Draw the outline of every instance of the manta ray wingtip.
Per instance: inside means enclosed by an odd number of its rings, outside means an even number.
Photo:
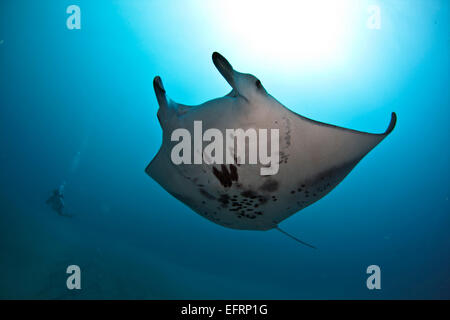
[[[388,127],[384,134],[385,135],[387,135],[391,133],[395,127],[397,121],[397,117],[395,112],[392,112],[391,115],[391,119]]]

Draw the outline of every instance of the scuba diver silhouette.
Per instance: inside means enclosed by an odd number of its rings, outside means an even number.
[[[89,138],[89,134],[87,134],[84,139],[81,146],[81,150],[77,151],[74,156],[70,164],[68,175],[66,177],[58,188],[53,190],[51,196],[46,200],[46,204],[54,211],[58,213],[61,216],[72,217],[73,215],[68,213],[65,209],[64,194],[64,189],[67,181],[71,179],[79,167],[81,156],[86,147],[88,143]]]
[[[47,199],[46,204],[48,205],[61,216],[72,216],[64,212],[64,206],[65,208],[64,199],[64,193],[63,195],[65,182],[63,182],[59,187],[58,189],[53,190],[53,194]]]

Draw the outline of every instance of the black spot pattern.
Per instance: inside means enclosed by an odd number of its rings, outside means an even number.
[[[220,196],[218,200],[221,204],[223,208],[224,208],[228,207],[229,201],[230,203],[230,198],[228,194],[224,194],[220,195]]]
[[[230,167],[230,172],[226,166],[226,165],[222,164],[221,166],[221,170],[220,171],[214,167],[213,166],[212,171],[214,175],[219,181],[223,187],[227,188],[231,187],[233,181],[237,181],[238,180],[237,167],[231,164]]]
[[[246,221],[238,222],[237,220],[248,220],[261,219],[268,210],[279,209],[281,213],[286,211],[291,214],[304,208],[324,196],[344,177],[351,164],[327,170],[311,178],[297,182],[292,188],[280,193],[281,185],[285,183],[277,180],[270,176],[261,177],[260,183],[253,186],[239,176],[241,168],[235,165],[223,165],[212,169],[214,177],[218,179],[223,189],[209,189],[207,184],[214,182],[207,179],[200,180],[195,177],[190,177],[190,181],[194,182],[204,199],[201,199],[193,205],[197,212],[214,221],[222,220],[221,225],[235,225]],[[192,203],[196,200],[191,199],[185,202]],[[276,218],[274,223],[280,222]],[[284,204],[288,206],[279,207]]]

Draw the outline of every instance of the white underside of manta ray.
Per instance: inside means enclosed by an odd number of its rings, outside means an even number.
[[[225,96],[196,106],[181,105],[169,99],[159,77],[154,78],[154,87],[159,106],[157,115],[163,131],[163,141],[159,152],[146,168],[146,172],[167,191],[199,214],[215,223],[229,228],[249,230],[266,230],[277,228],[279,223],[290,216],[322,198],[340,183],[362,158],[387,136],[393,130],[396,123],[396,116],[393,112],[387,131],[381,134],[370,134],[323,123],[312,120],[292,112],[267,93],[259,80],[252,75],[235,71],[227,60],[217,52],[212,57],[215,66],[231,86],[233,90]],[[261,164],[174,164],[171,160],[171,151],[176,142],[171,142],[171,133],[178,128],[184,128],[193,133],[194,121],[202,121],[203,130],[210,128],[217,128],[225,134],[225,129],[232,128],[275,129],[279,129],[279,170],[277,174],[264,176],[260,174]]]

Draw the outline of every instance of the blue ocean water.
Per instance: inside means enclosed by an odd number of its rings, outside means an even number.
[[[242,3],[229,1],[1,1],[0,13],[0,298],[75,299],[108,298],[133,299],[388,299],[450,298],[449,135],[450,104],[449,81],[449,2],[444,0],[376,1],[316,2],[277,2]],[[275,230],[265,232],[228,230],[201,217],[177,200],[143,172],[160,147],[162,133],[155,113],[158,108],[152,86],[153,76],[160,75],[171,98],[183,104],[197,104],[228,93],[229,87],[210,61],[213,50],[224,54],[237,70],[257,75],[272,96],[295,112],[320,121],[369,132],[384,132],[393,110],[399,118],[393,133],[363,159],[344,181],[326,197],[280,224],[287,231],[315,245],[317,250],[303,247]],[[52,191],[65,181],[65,205],[72,218],[58,216],[44,203]],[[82,290],[66,289],[67,265],[79,264],[82,274]],[[381,290],[367,290],[367,266],[375,264],[381,267]],[[81,9],[81,29],[68,30],[66,7],[75,4]],[[376,6],[381,23],[373,29],[366,24]]]

